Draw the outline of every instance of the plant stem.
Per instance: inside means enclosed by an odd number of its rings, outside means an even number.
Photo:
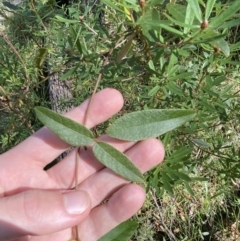
[[[89,114],[94,98],[98,87],[103,75],[104,68],[109,62],[109,58],[112,54],[113,51],[116,46],[124,37],[124,36],[117,41],[113,48],[111,48],[104,60],[102,66],[102,67],[98,75],[96,83],[92,94],[88,103],[88,104],[85,116],[82,124],[85,125],[87,125],[86,124]],[[78,173],[80,158],[81,147],[78,147],[76,154],[75,163],[75,190],[78,190]],[[78,231],[78,227],[77,225],[72,228],[74,229],[73,232],[75,229],[75,239],[72,240],[77,241],[81,241],[79,237]]]
[[[12,50],[16,55],[19,59],[22,64],[25,74],[27,82],[29,84],[30,82],[28,71],[26,66],[18,51],[17,50],[9,39],[7,35],[2,31],[0,29],[0,38],[1,36],[10,47]],[[27,84],[27,89],[29,89],[29,85],[28,86]]]
[[[163,226],[169,237],[171,241],[177,241],[176,237],[175,236],[172,231],[168,228],[164,221],[164,218],[162,214],[162,211],[161,211],[159,206],[155,195],[155,191],[153,190],[151,193],[152,198],[158,210],[160,218],[161,218],[161,223]]]

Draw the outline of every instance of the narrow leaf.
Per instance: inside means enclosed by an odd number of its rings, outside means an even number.
[[[122,10],[113,3],[112,1],[108,0],[102,0],[100,1],[109,7],[113,9],[114,9],[119,12],[124,13],[124,11]]]
[[[144,182],[144,179],[142,174],[138,168],[122,153],[110,145],[106,143],[102,142],[97,142],[93,147],[93,152],[95,156],[100,162],[113,171],[123,177],[131,181],[138,182]]]
[[[178,35],[181,36],[183,36],[183,33],[180,31],[167,25],[161,23],[160,26],[162,28],[168,31]]]
[[[175,83],[171,81],[172,82],[169,82],[166,86],[168,89],[177,95],[182,96],[184,96],[184,94],[181,88]]]
[[[191,177],[191,180],[194,181],[201,181],[199,182],[209,181],[209,179],[204,177]]]
[[[239,26],[240,24],[240,19],[234,19],[229,21],[228,21],[219,26],[219,28],[223,29],[226,28],[231,28],[237,26]]]
[[[210,144],[200,139],[193,139],[193,142],[199,146],[205,148],[209,148],[210,146]]]
[[[201,10],[199,5],[198,0],[187,0],[187,1],[191,7],[195,16],[200,23],[202,22],[202,17]]]
[[[192,9],[189,3],[187,6],[185,18],[185,24],[189,25],[193,25],[192,24],[194,20],[194,14]],[[190,29],[187,27],[185,27],[184,30],[184,34],[188,33]]]
[[[172,3],[168,3],[166,6],[166,8],[168,11],[172,16],[173,17],[177,20],[181,22],[184,22],[185,18],[186,10],[186,6],[185,6],[178,4]]]
[[[229,4],[227,9],[224,9],[220,15],[216,17],[210,22],[209,27],[213,28],[217,28],[222,25],[222,23],[231,18],[240,8],[239,0],[235,0],[233,3]]]
[[[162,175],[162,179],[163,187],[172,197],[174,194],[173,189],[169,182],[171,181],[171,178],[165,173],[161,173]]]
[[[58,22],[71,23],[79,23],[79,20],[75,20],[67,19],[57,15],[55,20],[60,21]]]
[[[206,5],[205,16],[205,20],[208,20],[213,8],[216,1],[217,0],[208,0]]]
[[[43,107],[35,107],[34,109],[37,117],[43,124],[60,137],[60,138],[68,143],[73,146],[82,146],[91,144],[94,140],[94,138],[91,132],[84,126],[74,121],[54,112],[53,111]]]
[[[169,110],[154,109],[150,110],[145,110],[141,111],[133,112],[122,117],[118,119],[107,129],[107,133],[111,136],[119,139],[131,141],[137,141],[153,137],[156,137],[176,128],[189,121],[195,116],[195,112],[192,110],[179,110],[175,109]]]
[[[167,68],[167,72],[168,76],[170,76],[172,72],[174,66],[178,61],[178,59],[175,53],[172,53],[170,57],[169,63]]]
[[[238,43],[231,44],[230,49],[232,52],[235,51],[239,51],[240,47],[240,42],[236,42]],[[240,26],[240,23],[239,24]]]
[[[48,49],[46,48],[39,48],[37,51],[37,53],[35,57],[35,62],[37,67],[40,68],[44,62],[46,58],[48,53]]]
[[[128,39],[125,45],[124,44],[122,48],[117,55],[116,60],[118,62],[120,62],[125,56],[129,50],[132,44],[132,42],[135,36],[135,33],[131,35]]]
[[[191,181],[191,178],[187,175],[184,173],[183,172],[175,171],[175,173],[180,179],[184,181],[189,182]]]
[[[138,226],[138,223],[135,221],[125,221],[116,227],[108,233],[99,239],[97,240],[100,241],[129,241],[131,237],[132,237]]]
[[[207,43],[216,41],[223,38],[224,37],[226,37],[226,34],[217,35],[217,33],[214,37],[214,35],[210,37],[208,37],[207,33],[205,36],[203,35],[202,39],[193,41],[192,43],[196,44],[199,43]],[[205,37],[207,38],[204,38]]]
[[[148,97],[149,95],[150,97],[155,95],[159,90],[161,87],[158,85],[157,85],[151,89],[148,93]]]
[[[15,5],[7,1],[3,1],[2,4],[6,7],[12,10],[14,10],[14,11],[19,9],[18,5]]]
[[[179,21],[174,19],[168,15],[166,14],[163,15],[166,16],[172,23],[176,23],[175,24],[180,26],[183,27],[191,29],[198,29],[199,27],[199,25],[190,25]]]
[[[194,192],[190,186],[187,182],[184,182],[185,186],[187,190],[191,196],[194,196]]]
[[[224,54],[226,57],[229,57],[230,53],[230,49],[228,43],[222,38],[218,39],[217,39],[211,42],[210,44],[214,46],[215,47],[221,48],[220,49]]]
[[[77,66],[69,70],[61,76],[60,80],[62,81],[65,80],[74,74],[79,67],[80,66]]]

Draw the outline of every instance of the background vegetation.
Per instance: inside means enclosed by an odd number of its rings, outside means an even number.
[[[179,108],[197,110],[197,116],[193,121],[158,138],[163,141],[166,151],[165,163],[146,174],[148,198],[143,209],[134,217],[140,224],[133,240],[141,241],[146,240],[240,240],[239,219],[240,196],[239,191],[240,160],[239,91],[239,56],[240,44],[239,40],[240,8],[238,1],[191,0],[187,1],[135,0],[125,0],[117,1],[103,0],[96,5],[94,1],[86,5],[75,3],[63,8],[57,8],[53,0],[30,1],[17,6],[4,2],[0,10],[0,14],[5,20],[0,35],[0,102],[1,112],[0,133],[1,153],[16,145],[41,126],[32,111],[35,106],[51,106],[48,91],[48,77],[58,74],[61,81],[71,81],[70,90],[73,96],[70,100],[62,99],[60,104],[64,107],[78,104],[91,95],[99,73],[103,73],[99,88],[113,87],[124,93],[125,105],[119,116],[132,111],[152,108],[169,109]],[[93,130],[99,134],[103,133],[109,123],[105,123]],[[103,62],[107,57],[109,62],[103,67]]]

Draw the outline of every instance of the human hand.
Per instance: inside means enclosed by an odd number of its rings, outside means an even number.
[[[139,185],[131,184],[125,179],[115,174],[96,160],[90,148],[81,149],[78,176],[79,182],[78,191],[68,191],[74,187],[76,148],[59,163],[46,171],[42,169],[69,147],[65,142],[61,140],[53,133],[44,127],[25,140],[17,146],[0,156],[0,240],[37,241],[69,241],[72,237],[72,227],[78,224],[78,231],[81,241],[95,241],[112,229],[135,214],[142,205],[145,199],[145,192]],[[164,150],[162,144],[156,139],[149,139],[136,143],[117,140],[105,135],[98,138],[107,142],[126,154],[130,159],[141,171],[145,172],[161,162],[164,157]],[[86,127],[91,128],[105,121],[120,110],[123,104],[122,94],[113,89],[105,89],[96,94],[88,116]],[[82,124],[88,104],[88,100],[65,115]],[[109,201],[101,205],[98,205],[109,197]]]

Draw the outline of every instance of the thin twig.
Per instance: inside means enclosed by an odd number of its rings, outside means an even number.
[[[212,152],[202,148],[198,145],[193,142],[193,141],[189,139],[190,142],[196,147],[203,152],[210,154],[209,155],[217,157],[223,159],[227,159],[227,157],[225,156],[220,155],[213,153]]]
[[[103,62],[102,67],[98,75],[96,83],[92,94],[88,103],[88,104],[85,116],[82,124],[85,125],[87,125],[86,124],[89,114],[94,98],[98,87],[103,75],[103,72],[105,67],[109,62],[109,58],[112,54],[113,51],[117,45],[124,37],[123,35],[116,43],[114,47],[109,51]],[[75,167],[75,190],[78,190],[78,173],[80,158],[81,147],[78,147],[77,152],[76,150]],[[73,227],[73,232],[75,229],[75,239],[72,240],[74,241],[81,241],[79,237],[78,231],[78,227],[77,225]]]
[[[159,206],[157,202],[156,195],[155,197],[155,192],[153,191],[152,190],[151,195],[156,206],[158,210],[160,218],[161,218],[161,224],[162,224],[164,228],[167,232],[170,237],[169,238],[174,241],[178,241],[177,240],[175,236],[172,232],[167,226],[164,222],[164,219],[162,215],[162,211],[161,211]]]
[[[25,72],[26,78],[28,83],[30,83],[29,77],[28,73],[27,68],[23,60],[17,50],[11,42],[8,37],[4,32],[0,30],[0,35],[10,47],[17,56],[22,64]],[[28,85],[27,88],[29,87]]]

